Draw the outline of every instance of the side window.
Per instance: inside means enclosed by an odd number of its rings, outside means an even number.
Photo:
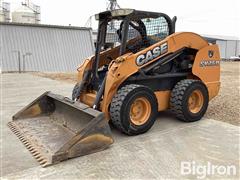
[[[110,47],[113,48],[120,45],[121,39],[122,37],[121,32],[123,28],[123,21],[121,20],[114,20],[109,22],[107,28],[106,41],[105,43],[106,47]],[[129,24],[129,28],[127,36],[127,41],[134,39],[138,37],[140,38],[140,33],[134,28],[130,25]],[[133,21],[132,23],[134,23]]]
[[[137,23],[133,21],[131,21],[129,26],[128,35],[128,39],[126,40],[130,40],[135,38],[140,37],[140,32],[132,26]]]
[[[113,20],[109,22],[107,26],[107,30],[105,43],[106,49],[108,48],[112,48],[117,46],[120,45],[120,41],[118,33],[118,31],[120,28],[121,22],[123,21],[119,20]]]
[[[163,39],[169,35],[169,29],[168,24],[165,18],[163,17],[159,17],[157,18],[147,18],[142,20],[145,25],[147,33],[148,38],[152,40],[153,41],[159,41]]]

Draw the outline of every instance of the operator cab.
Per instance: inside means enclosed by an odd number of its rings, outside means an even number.
[[[176,16],[172,19],[167,15],[162,13],[148,12],[144,11],[140,11],[132,9],[117,9],[117,10],[101,12],[101,13],[95,15],[95,19],[99,21],[95,57],[92,66],[92,78],[94,83],[95,81],[97,86],[102,83],[103,78],[104,78],[107,71],[109,62],[118,57],[123,55],[127,53],[136,53],[162,40],[171,34],[175,32],[175,28]],[[108,59],[106,65],[102,66],[100,65],[104,60],[106,63],[106,58]],[[104,53],[108,55],[107,57],[103,56]],[[105,59],[101,58],[104,57]]]
[[[99,22],[99,30],[98,37],[97,46],[101,46],[101,50],[105,50],[106,48],[113,48],[120,45],[121,53],[118,55],[122,55],[128,51],[135,53],[139,51],[144,48],[146,48],[163,39],[174,32],[176,17],[172,20],[170,19],[168,15],[161,13],[149,12],[143,11],[139,11],[132,9],[116,9],[118,10],[108,11],[102,12],[94,16]],[[112,45],[111,47],[107,46],[110,42]]]

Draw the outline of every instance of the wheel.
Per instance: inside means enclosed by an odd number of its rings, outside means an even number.
[[[156,97],[152,90],[145,86],[135,84],[132,84],[121,87],[118,91],[113,98],[110,107],[110,113],[112,124],[118,129],[122,132],[129,135],[136,135],[141,134],[149,130],[155,122],[158,110],[157,108],[158,106]]]
[[[172,111],[176,116],[179,119],[186,122],[193,122],[201,119],[207,110],[209,99],[208,91],[206,87],[201,81],[197,80],[185,79],[186,80],[182,80],[176,84],[171,93],[170,102],[170,107]]]
[[[79,87],[79,83],[77,83],[74,87],[72,91],[72,100],[75,100],[77,98],[78,94],[77,94]]]

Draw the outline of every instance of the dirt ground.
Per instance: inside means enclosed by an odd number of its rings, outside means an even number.
[[[77,73],[45,73],[40,72],[36,73],[31,73],[33,74],[41,77],[53,79],[53,80],[64,81],[70,83],[76,83],[77,79]]]
[[[221,62],[221,87],[219,95],[212,100],[209,104],[208,110],[205,116],[205,117],[230,123],[231,124],[235,125],[240,126],[240,62],[223,62],[225,61]]]
[[[222,61],[221,64],[221,87],[219,95],[212,100],[209,104],[209,106],[206,114],[205,117],[225,122],[227,122],[234,125],[240,126],[240,62],[226,62]],[[34,73],[34,74],[39,76],[56,80],[63,81],[71,83],[75,83],[76,81],[77,74],[75,73]]]

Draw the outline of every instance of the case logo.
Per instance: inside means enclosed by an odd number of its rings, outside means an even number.
[[[214,54],[214,51],[213,50],[209,50],[208,53],[209,58],[212,58]]]
[[[141,66],[158,57],[168,52],[168,46],[167,42],[162,44],[161,45],[156,47],[151,50],[148,51],[144,54],[139,55],[136,59],[136,64],[139,66]]]

